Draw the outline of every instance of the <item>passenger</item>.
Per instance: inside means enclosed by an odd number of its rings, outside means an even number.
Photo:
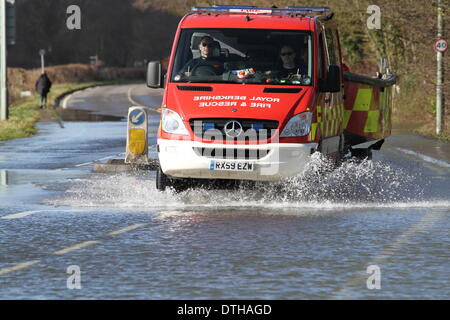
[[[214,40],[211,36],[203,36],[199,44],[200,57],[195,59],[191,59],[182,69],[180,73],[185,76],[198,75],[221,75],[224,71],[224,65],[223,61],[220,57],[220,46],[218,42]]]
[[[285,45],[281,47],[279,52],[280,60],[278,64],[274,70],[265,74],[273,75],[279,78],[287,78],[293,76],[299,75],[306,74],[306,66],[301,61],[300,57],[295,51],[293,47],[289,45]]]

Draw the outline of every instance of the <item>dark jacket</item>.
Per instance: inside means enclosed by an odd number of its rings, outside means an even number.
[[[35,86],[36,90],[40,95],[44,95],[48,93],[49,92],[52,85],[52,83],[46,74],[44,73],[43,75],[42,73],[36,82]]]
[[[297,72],[300,74],[306,74],[307,72],[305,66],[301,65],[297,65],[295,68],[291,69],[287,69],[282,66],[281,66],[274,72],[277,76],[281,78],[285,78],[291,75],[297,74]]]
[[[183,74],[186,72],[197,73],[194,75],[214,75],[212,74],[221,75],[224,71],[224,65],[223,61],[219,58],[215,57],[208,58],[198,58],[190,60],[183,68],[179,74]],[[207,69],[202,71],[200,67],[205,67],[209,68],[209,73]],[[199,70],[199,72],[195,71]]]

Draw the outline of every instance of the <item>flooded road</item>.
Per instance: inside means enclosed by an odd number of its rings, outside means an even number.
[[[0,299],[450,299],[450,258],[450,144],[411,135],[394,135],[388,139],[380,152],[375,152],[373,161],[345,164],[333,172],[322,175],[314,174],[322,159],[313,159],[309,172],[284,183],[243,187],[236,190],[190,190],[177,194],[170,191],[158,192],[155,187],[155,173],[109,175],[92,173],[93,164],[124,156],[126,137],[126,121],[65,121],[63,129],[56,123],[38,123],[39,134],[34,137],[0,143]],[[78,93],[65,101],[65,109],[92,110],[94,114],[124,117],[130,104],[139,104],[158,107],[159,96],[143,86],[130,85],[92,89]],[[155,133],[159,120],[154,113],[150,118],[150,155],[155,158]],[[80,275],[72,282],[74,274]]]

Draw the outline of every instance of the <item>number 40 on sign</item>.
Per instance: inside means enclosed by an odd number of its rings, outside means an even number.
[[[440,38],[441,39],[436,39],[434,45],[435,50],[439,52],[444,53],[448,48],[448,41],[446,39]]]

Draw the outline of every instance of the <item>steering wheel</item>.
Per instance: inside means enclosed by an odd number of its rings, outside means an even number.
[[[192,69],[191,74],[195,76],[214,76],[218,75],[217,69],[210,65],[197,65]]]

